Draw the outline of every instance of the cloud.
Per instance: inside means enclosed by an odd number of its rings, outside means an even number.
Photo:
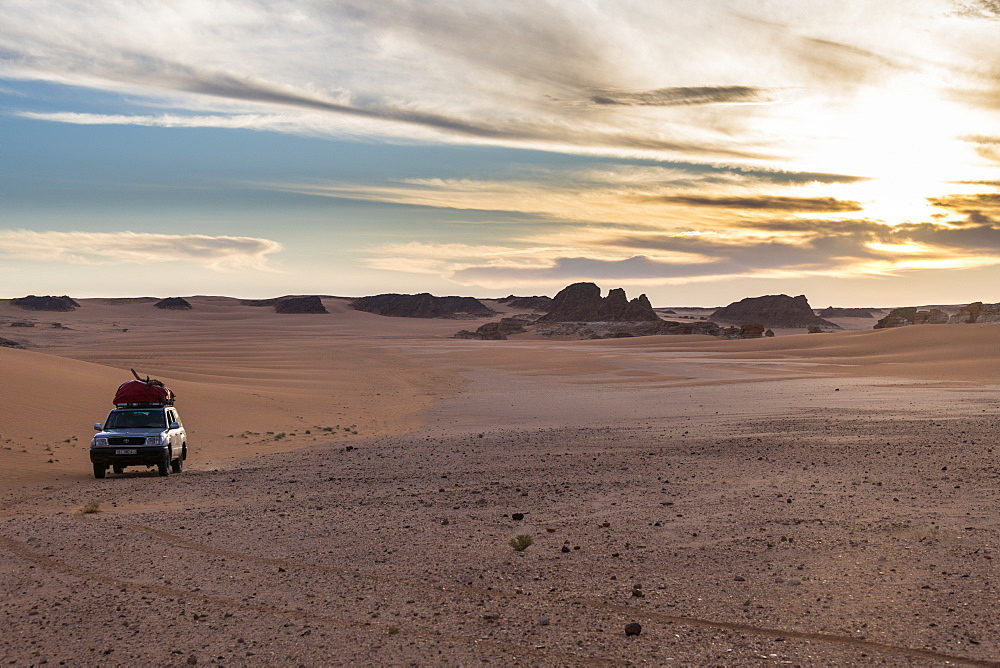
[[[699,87],[672,87],[640,92],[600,91],[589,97],[592,102],[599,105],[645,106],[684,106],[714,104],[757,103],[770,101],[766,89],[749,86],[703,86]]]
[[[647,200],[668,204],[680,204],[699,207],[714,207],[736,209],[779,211],[828,212],[855,212],[863,209],[858,202],[837,200],[831,197],[797,197],[773,196],[734,197],[683,195],[668,195],[647,198]]]
[[[371,249],[371,264],[387,270],[429,272],[464,285],[500,289],[517,286],[538,286],[547,289],[580,280],[610,280],[641,285],[680,284],[748,278],[773,278],[895,276],[922,269],[961,269],[1000,265],[1000,226],[985,224],[958,226],[932,223],[889,225],[867,220],[788,220],[746,222],[744,229],[664,232],[634,229],[590,229],[586,242],[575,247],[566,241],[580,235],[543,234],[521,239],[518,247],[412,243]]]
[[[189,262],[217,270],[254,269],[267,270],[268,256],[282,250],[283,246],[278,242],[261,238],[199,235],[178,235],[126,232],[105,233],[89,232],[39,232],[27,230],[0,230],[0,255],[26,260],[80,264],[139,264]]]

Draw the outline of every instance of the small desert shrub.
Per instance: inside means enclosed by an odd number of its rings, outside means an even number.
[[[516,551],[520,552],[525,550],[534,543],[532,536],[524,534],[525,535],[519,535],[509,541],[509,545]]]
[[[89,514],[96,513],[100,511],[100,502],[92,500],[80,507],[80,512],[84,514]]]
[[[286,437],[286,433],[284,432],[278,432],[278,433],[274,435],[274,440],[278,440],[282,439]]]

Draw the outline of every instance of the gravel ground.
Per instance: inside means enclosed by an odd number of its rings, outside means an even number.
[[[819,408],[806,418],[737,421],[711,426],[673,418],[600,428],[513,429],[465,433],[430,429],[409,435],[331,444],[244,462],[227,469],[199,470],[193,459],[184,473],[163,478],[139,469],[0,499],[0,582],[6,594],[0,606],[0,655],[11,665],[396,665],[775,664],[1000,665],[998,470],[993,416],[929,420]],[[518,553],[508,543],[518,535],[530,535],[534,543]],[[641,624],[640,635],[625,635],[627,623]]]

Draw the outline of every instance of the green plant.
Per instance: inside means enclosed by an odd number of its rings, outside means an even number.
[[[523,534],[517,536],[509,541],[509,545],[516,551],[520,552],[525,550],[534,543],[531,535]]]

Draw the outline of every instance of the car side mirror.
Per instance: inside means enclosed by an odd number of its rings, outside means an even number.
[[[181,425],[177,422],[171,422],[169,425],[169,429],[172,430],[179,429]]]
[[[95,430],[100,431],[102,428],[102,424],[100,423],[96,423],[93,425]]]

